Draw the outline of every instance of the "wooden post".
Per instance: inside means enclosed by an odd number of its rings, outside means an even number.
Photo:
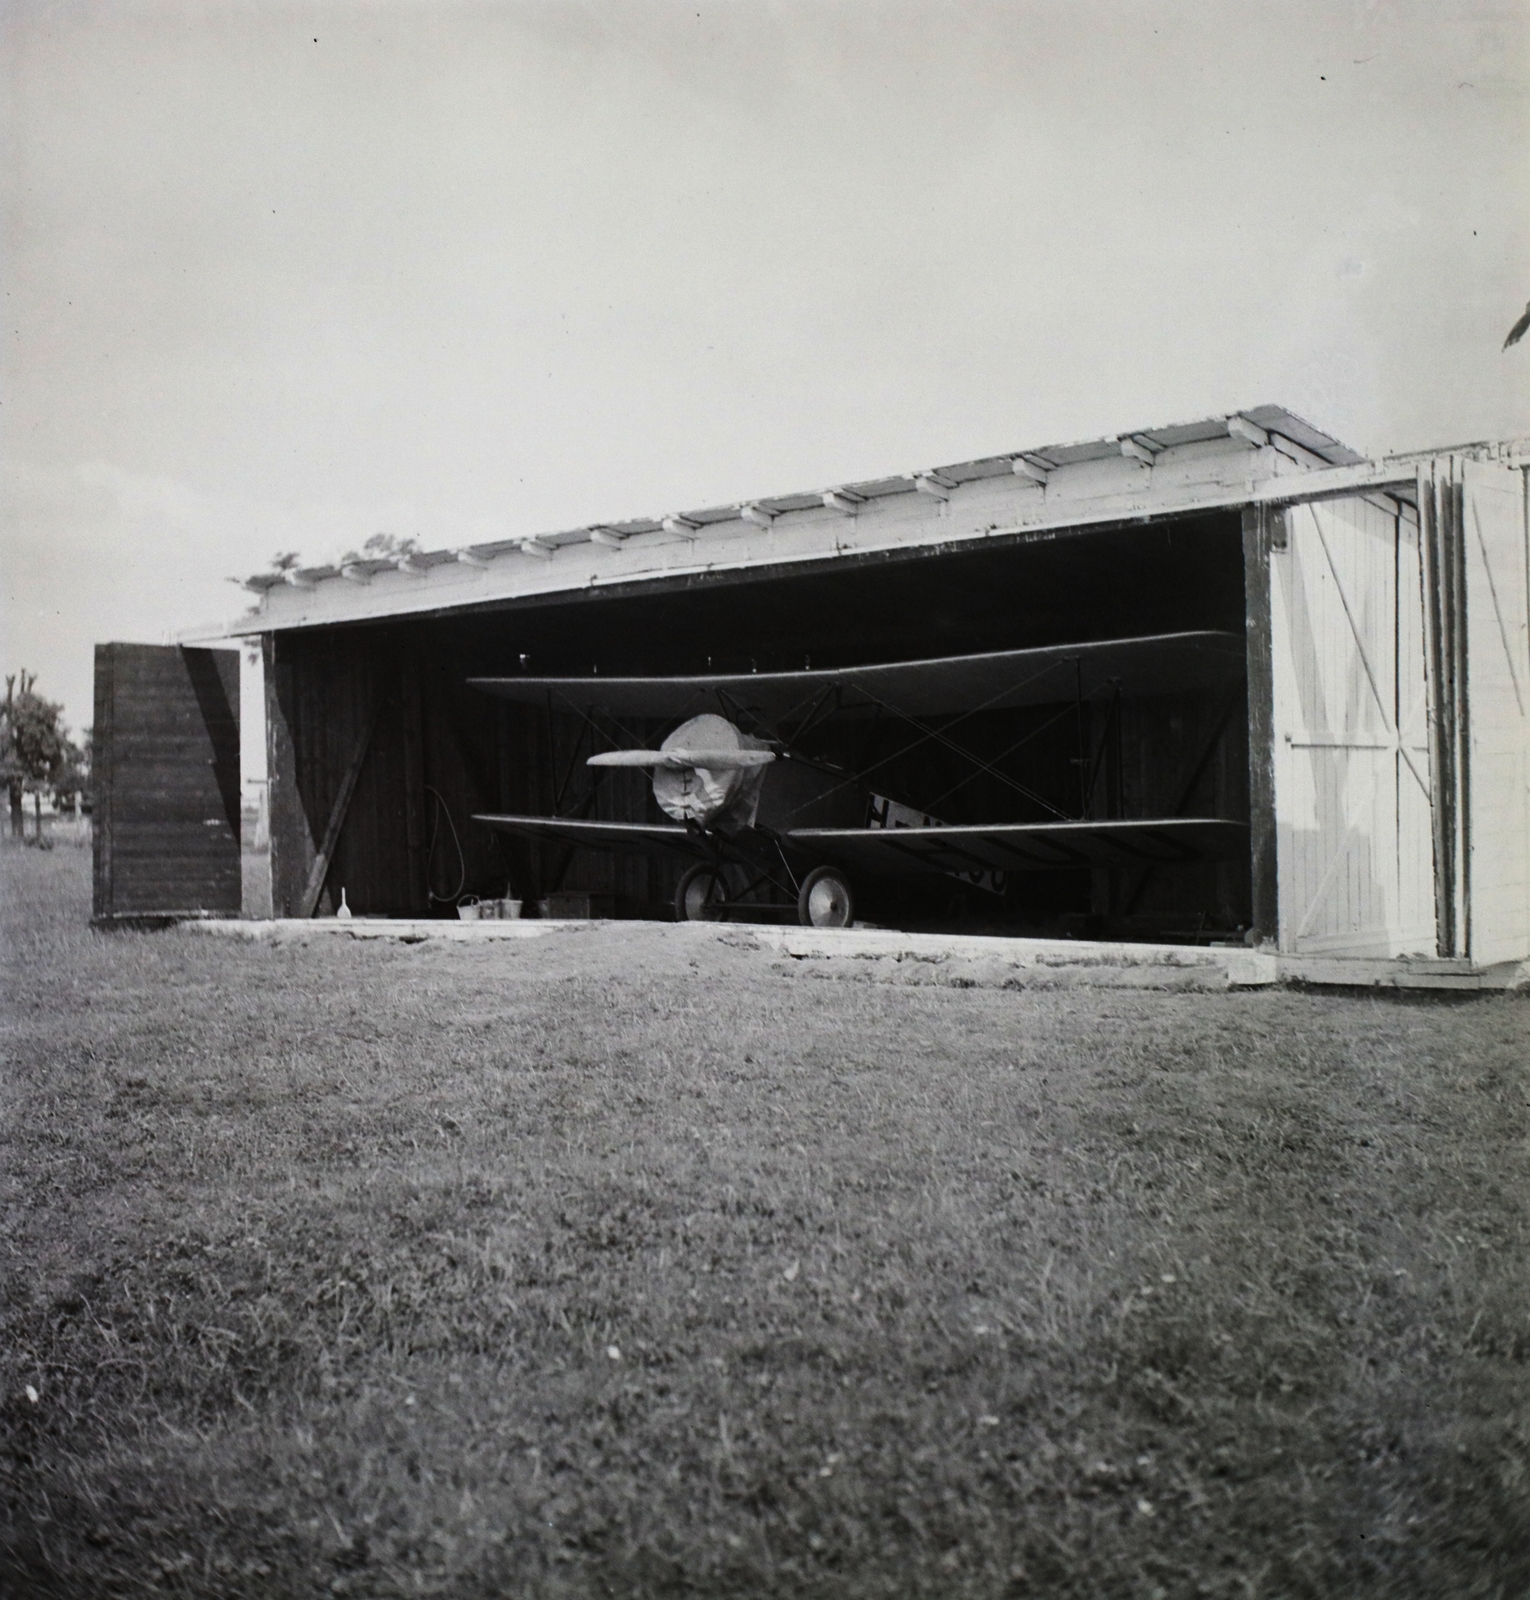
[[[1271,590],[1271,550],[1286,545],[1286,512],[1280,507],[1250,506],[1243,510],[1242,533],[1244,562],[1249,770],[1251,906],[1252,927],[1264,940],[1273,942],[1279,936],[1277,850],[1274,767],[1274,722]]]
[[[408,857],[408,908],[412,913],[423,914],[428,910],[428,895],[424,808],[425,792],[422,721],[422,702],[419,659],[413,651],[405,652],[401,665],[401,692],[405,819]]]
[[[1449,564],[1451,675],[1453,702],[1452,736],[1455,749],[1455,823],[1456,955],[1469,956],[1473,950],[1472,927],[1471,868],[1472,852],[1470,703],[1468,697],[1468,642],[1465,503],[1464,488],[1456,458],[1451,458],[1451,480],[1445,497],[1449,512],[1443,529],[1447,539],[1446,553]]]
[[[296,916],[314,859],[315,847],[298,787],[297,752],[292,722],[296,715],[296,672],[277,636],[269,634],[262,638],[266,716],[268,788],[268,828],[270,855],[272,915],[276,917]]]
[[[255,788],[256,803],[253,818],[245,810],[247,796],[244,783],[244,740],[254,738],[253,730],[241,718],[240,827],[241,917],[253,920],[267,920],[273,916],[269,814],[269,783],[262,783]],[[238,673],[241,703],[258,684],[263,709],[268,703],[263,642],[258,636],[254,642],[241,641]],[[259,722],[262,740],[266,740],[264,711]]]
[[[1450,956],[1456,952],[1455,825],[1454,701],[1450,691],[1449,654],[1446,644],[1447,622],[1445,563],[1443,559],[1443,507],[1434,476],[1421,474],[1419,482],[1420,540],[1423,562],[1423,578],[1430,775],[1431,787],[1437,955]]]

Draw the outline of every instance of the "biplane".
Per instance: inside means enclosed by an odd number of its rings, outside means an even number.
[[[470,685],[511,702],[577,712],[613,746],[587,757],[596,773],[632,767],[647,772],[663,823],[481,813],[474,820],[495,829],[579,848],[679,853],[693,858],[676,891],[675,913],[682,921],[745,914],[763,891],[813,927],[846,926],[854,919],[858,887],[887,877],[942,876],[1000,894],[1012,874],[1084,867],[1157,867],[1229,859],[1248,851],[1248,824],[1221,817],[1090,817],[1086,785],[1072,807],[1026,780],[1023,748],[1035,732],[1033,722],[1003,751],[963,744],[963,726],[989,713],[1061,706],[1060,715],[1104,695],[1164,695],[1237,686],[1244,674],[1244,642],[1231,632],[1198,631],[836,668],[678,676],[476,677]],[[934,813],[948,794],[891,793],[912,752],[924,746],[968,767],[1022,819],[949,824]],[[655,747],[625,731],[624,717],[672,729]]]

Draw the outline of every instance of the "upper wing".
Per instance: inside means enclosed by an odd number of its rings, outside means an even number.
[[[677,826],[494,814],[477,814],[472,819],[491,827],[535,838],[546,838],[572,845],[596,848],[642,850],[674,849],[706,859],[710,857],[706,845],[687,829]]]
[[[1221,683],[1244,671],[1244,641],[1233,632],[1195,631],[904,662],[791,672],[652,677],[473,677],[468,683],[501,698],[535,705],[558,699],[579,708],[600,708],[619,715],[677,719],[697,709],[718,709],[720,695],[773,721],[804,713],[823,693],[838,690],[843,711],[881,706],[913,717],[1053,703],[1096,692],[1118,679],[1129,693],[1152,694]]]
[[[889,874],[999,872],[1082,867],[1140,867],[1232,858],[1248,852],[1248,824],[1221,819],[1175,819],[1149,821],[1072,822],[986,826],[939,826],[916,828],[796,829],[785,835],[791,843],[869,871]]]

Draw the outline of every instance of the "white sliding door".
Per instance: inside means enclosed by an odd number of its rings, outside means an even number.
[[[1271,629],[1275,798],[1280,949],[1285,952],[1363,956],[1433,955],[1436,941],[1428,731],[1418,522],[1412,508],[1388,498],[1367,497],[1296,504],[1285,512],[1285,546],[1271,551]]]
[[[1524,475],[1498,465],[1465,460],[1458,463],[1460,534],[1465,582],[1466,671],[1465,854],[1467,859],[1466,946],[1472,960],[1484,965],[1530,957],[1530,553],[1527,549]]]

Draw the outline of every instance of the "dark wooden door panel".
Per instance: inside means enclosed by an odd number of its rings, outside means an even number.
[[[238,914],[241,902],[238,655],[236,651],[112,643],[96,647],[94,772],[95,798],[94,917],[103,922],[177,915]]]

